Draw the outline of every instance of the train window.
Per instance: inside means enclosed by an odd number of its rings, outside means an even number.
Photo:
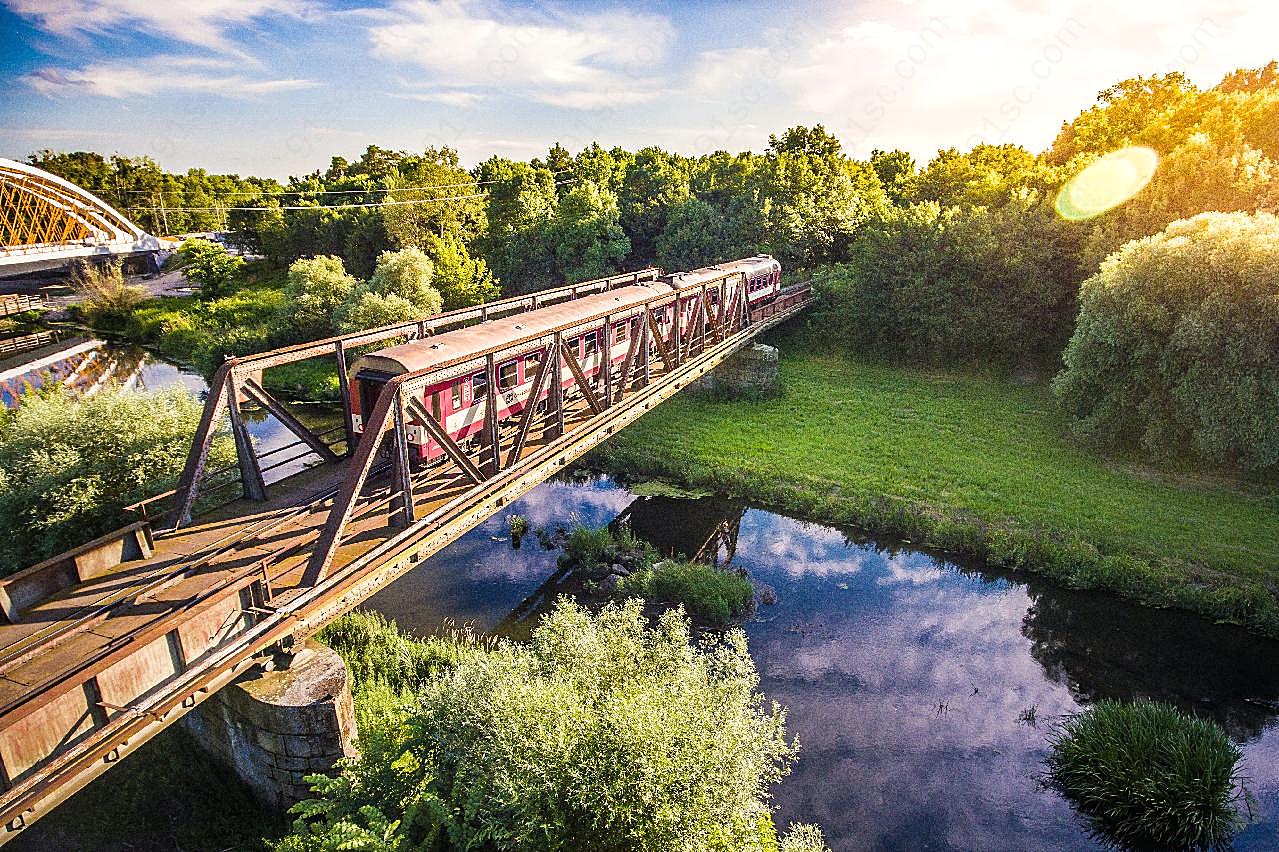
[[[431,413],[435,420],[441,422],[443,421],[443,392],[431,394]]]
[[[497,374],[497,382],[499,391],[505,391],[515,387],[518,383],[517,362],[513,360],[502,364],[498,367]]]
[[[476,373],[472,378],[472,402],[478,402],[486,397],[488,389],[488,384],[486,372]]]
[[[617,325],[616,330],[616,342],[619,343],[625,342],[628,338],[630,323],[629,321]]]
[[[598,351],[598,336],[596,332],[591,332],[583,336],[585,346],[584,355],[588,357]]]
[[[532,381],[540,364],[541,356],[541,352],[536,352],[525,356],[524,362],[525,380]]]
[[[580,338],[572,338],[565,344],[569,351],[570,351],[575,355],[580,355]]]
[[[452,411],[460,411],[462,408],[462,400],[463,382],[460,380],[453,382],[451,391],[452,397]]]

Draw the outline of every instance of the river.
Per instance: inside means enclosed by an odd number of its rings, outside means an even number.
[[[479,631],[522,637],[554,598],[555,553],[540,548],[532,535],[516,550],[506,538],[506,515],[523,514],[535,528],[612,523],[619,517],[663,551],[693,554],[709,540],[718,556],[776,591],[777,603],[761,607],[744,626],[765,696],[788,708],[787,728],[801,740],[801,754],[792,772],[774,791],[779,826],[796,820],[818,822],[835,849],[1102,849],[1068,802],[1043,783],[1046,736],[1053,723],[1103,697],[1164,699],[1217,720],[1241,746],[1254,820],[1236,837],[1236,850],[1279,849],[1279,645],[1186,614],[1135,607],[1108,596],[1063,590],[1035,577],[994,572],[847,531],[798,520],[723,497],[639,497],[609,477],[580,473],[544,484],[365,602],[420,636],[441,629],[447,620],[472,623]],[[181,384],[199,395],[205,388],[199,377],[146,355],[138,359],[137,382],[151,388]],[[292,439],[271,421],[257,420],[252,429],[265,448]]]

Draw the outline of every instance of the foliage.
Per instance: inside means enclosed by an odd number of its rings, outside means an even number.
[[[193,238],[183,242],[177,253],[185,276],[188,280],[200,285],[202,297],[214,297],[219,295],[234,281],[244,265],[243,258],[232,255],[222,246],[204,239]]]
[[[109,262],[101,264],[85,263],[74,268],[71,277],[71,282],[84,317],[94,326],[116,331],[126,323],[136,307],[146,299],[147,295],[143,288],[125,283],[120,262]]]
[[[1243,822],[1235,804],[1240,784],[1237,767],[1243,752],[1214,721],[1186,714],[1167,704],[1143,701],[1130,704],[1106,699],[1069,719],[1049,736],[1051,750],[1047,759],[1052,780],[1091,819],[1098,834],[1127,849],[1224,849]]]
[[[1054,391],[1074,419],[1074,433],[1106,447],[1135,443],[1154,455],[1193,453],[1208,463],[1264,470],[1279,467],[1279,349],[1279,218],[1268,214],[1209,214],[1174,223],[1157,235],[1126,245],[1083,285],[1078,326],[1064,355],[1065,367],[1054,383]]]
[[[735,571],[695,562],[664,560],[635,572],[621,580],[618,591],[624,594],[633,594],[648,600],[681,604],[688,613],[716,627],[725,627],[749,613],[753,596],[753,586],[747,577]]]
[[[423,686],[432,675],[457,665],[465,656],[471,643],[458,640],[465,634],[457,634],[451,639],[433,638],[417,639],[401,633],[395,623],[378,612],[370,610],[355,610],[333,621],[316,634],[316,638],[337,652],[343,659],[352,677],[352,690],[359,697],[375,686],[385,686],[396,694],[411,695]]]
[[[210,174],[202,169],[190,169],[185,174],[165,173],[150,157],[132,157],[116,154],[108,158],[96,153],[79,151],[65,153],[44,149],[28,156],[27,162],[61,177],[99,197],[152,234],[176,234],[226,229],[225,207],[265,193],[280,191],[282,187],[273,179]]]
[[[464,242],[457,238],[443,238],[432,236],[427,239],[426,249],[434,263],[434,276],[431,284],[440,292],[444,309],[451,310],[467,307],[495,300],[501,296],[498,287],[484,260],[470,256]]]
[[[412,247],[392,252],[384,252],[379,255],[374,273],[368,283],[368,292],[379,296],[400,298],[414,307],[419,318],[437,314],[441,310],[442,300],[440,292],[431,285],[435,271],[434,264],[421,249]]]
[[[337,330],[336,316],[359,285],[359,281],[346,272],[340,257],[326,256],[298,259],[289,266],[286,288],[289,305],[289,320],[294,331],[300,339],[319,339],[330,335]]]
[[[579,281],[604,277],[615,273],[632,246],[619,221],[620,217],[616,197],[588,182],[579,182],[561,200],[556,216],[548,225],[548,233],[554,249],[555,266],[558,277],[566,281]]]
[[[765,708],[744,636],[738,631],[692,644],[688,623],[673,610],[648,627],[638,602],[606,607],[597,617],[562,599],[523,646],[505,640],[440,672],[421,687],[412,715],[347,766],[338,780],[313,779],[320,797],[298,805],[293,833],[275,848],[283,850],[335,849],[344,838],[365,849],[777,849],[766,802],[768,788],[787,772],[798,746],[785,738],[783,710]],[[791,848],[820,849],[820,840],[810,828],[792,833]]]
[[[721,493],[734,494],[819,522],[859,526],[997,566],[1043,574],[1069,587],[1103,589],[1153,605],[1188,609],[1279,637],[1279,603],[1274,566],[1279,565],[1279,496],[1273,486],[1144,467],[1128,458],[1104,459],[1061,438],[1062,425],[1048,391],[980,376],[901,367],[843,356],[823,344],[788,338],[782,345],[780,376],[786,395],[777,399],[725,402],[679,395],[610,440],[596,456],[597,463],[631,477],[658,476]]]
[[[60,389],[23,398],[18,408],[0,414],[0,573],[9,573],[128,523],[123,507],[169,488],[181,471],[203,406],[180,388],[158,393],[107,389],[87,398],[74,398]],[[216,442],[209,466],[224,466],[232,457],[228,443]]]
[[[969,207],[942,208],[932,202],[892,209],[866,223],[853,244],[850,263],[820,273],[816,278],[822,301],[821,313],[830,328],[854,349],[930,363],[952,363],[994,358],[1008,362],[1028,355],[1054,355],[1069,335],[1078,272],[1073,260],[1073,231],[1036,198],[1021,196],[999,208]]]

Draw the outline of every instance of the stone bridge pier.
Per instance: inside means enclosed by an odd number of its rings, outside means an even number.
[[[768,396],[780,392],[779,371],[779,352],[776,347],[760,343],[754,343],[738,350],[692,385],[696,390],[716,396],[732,397],[741,396]]]
[[[266,805],[283,810],[310,795],[310,788],[304,779],[309,774],[329,772],[340,758],[355,756],[355,723],[348,671],[335,651],[313,640],[306,640],[269,670],[255,668],[215,694],[184,718],[183,724],[205,750],[232,769]]]

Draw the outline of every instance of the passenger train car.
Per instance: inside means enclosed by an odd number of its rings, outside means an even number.
[[[539,339],[559,328],[609,316],[616,319],[607,332],[599,327],[565,340],[565,346],[575,353],[587,381],[597,387],[605,357],[620,369],[630,345],[630,336],[640,333],[641,306],[653,297],[724,278],[726,273],[741,272],[744,276],[729,280],[733,287],[745,280],[748,304],[752,309],[773,300],[780,291],[780,265],[772,256],[763,255],[691,271],[666,275],[648,283],[622,287],[363,354],[351,367],[351,403],[353,430],[359,434],[385,383],[395,376],[464,363],[501,346],[507,350],[495,369],[498,422],[522,412],[529,402],[533,382],[545,348]],[[425,388],[421,402],[452,440],[464,445],[479,438],[485,424],[486,397],[490,391],[486,366],[478,361],[458,375]],[[410,419],[407,426],[410,457],[418,461],[431,461],[445,454],[419,421]],[[690,309],[698,294],[694,291],[680,300],[681,334],[686,333],[694,318]],[[571,370],[563,367],[559,380],[567,391],[574,383]],[[675,305],[667,305],[659,319],[670,324]],[[548,381],[535,404],[544,405],[550,393]],[[715,307],[718,290],[709,291]]]

